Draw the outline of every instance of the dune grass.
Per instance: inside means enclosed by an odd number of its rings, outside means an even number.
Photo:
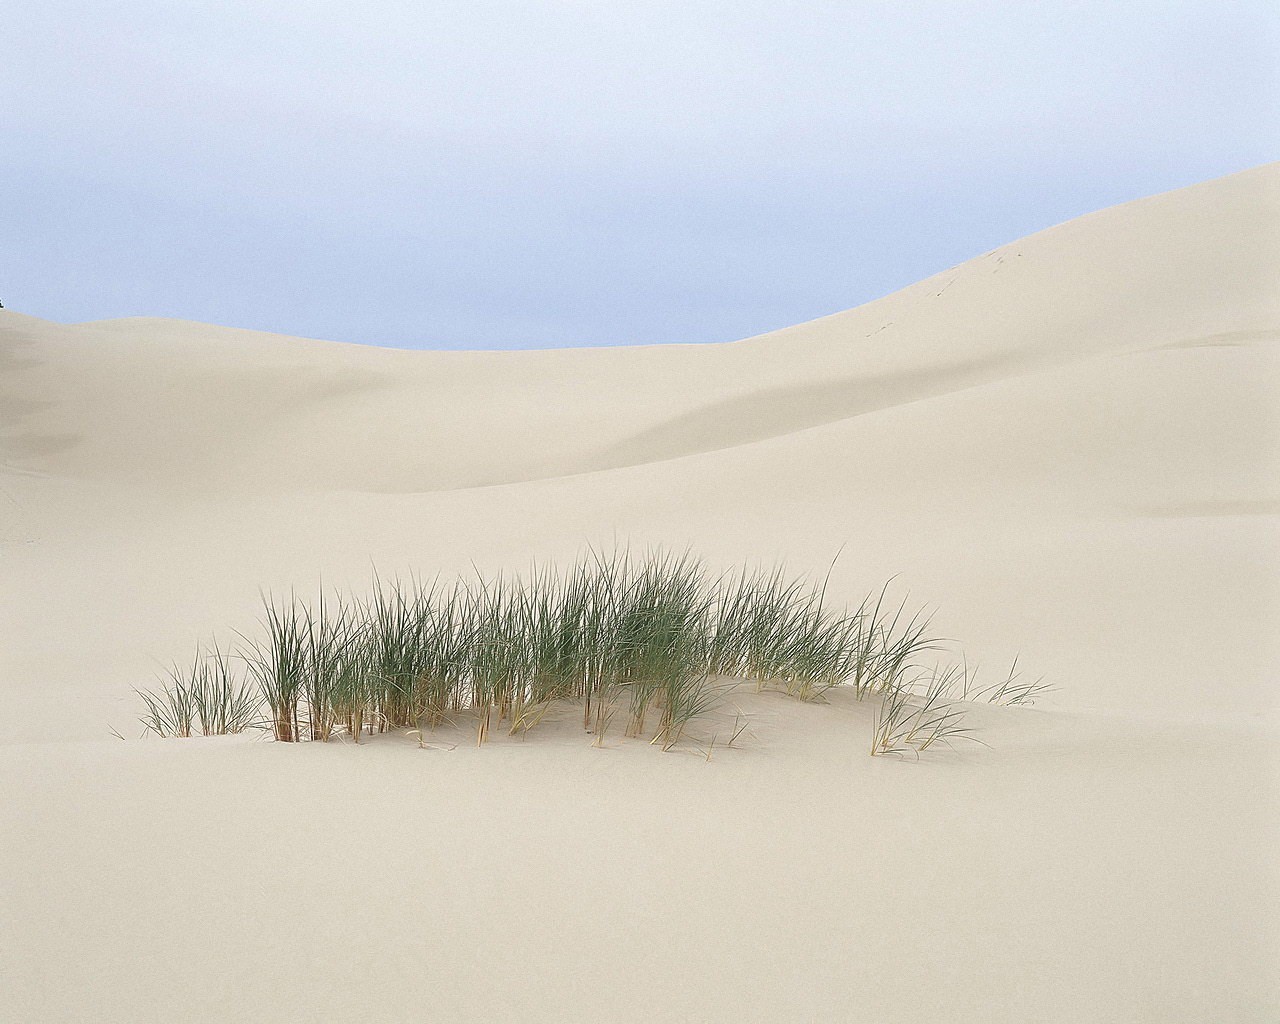
[[[963,724],[964,713],[959,704],[950,699],[957,680],[956,671],[935,669],[921,686],[896,681],[886,689],[874,720],[871,755],[914,753],[918,755],[936,743],[962,738],[973,740],[972,731]]]
[[[184,671],[176,666],[168,671],[168,683],[158,692],[138,691],[147,709],[141,719],[148,729],[162,736],[189,737],[195,732],[205,735],[224,735],[238,733],[261,722],[262,699],[259,689],[248,680],[237,678],[233,671],[231,658],[215,644],[206,652],[197,652],[190,669]]]
[[[925,614],[887,600],[887,585],[853,609],[830,607],[824,581],[810,581],[773,569],[742,568],[715,576],[694,555],[656,549],[637,555],[625,550],[590,552],[565,570],[537,565],[527,574],[428,581],[376,578],[363,599],[321,595],[315,602],[264,596],[260,634],[241,637],[239,677],[232,670],[232,658],[216,648],[197,657],[190,671],[173,670],[158,691],[139,691],[145,705],[144,726],[163,736],[237,732],[261,724],[280,742],[319,741],[403,729],[423,734],[442,725],[474,722],[476,744],[483,744],[497,726],[525,736],[557,705],[579,705],[584,727],[600,745],[612,728],[670,750],[738,684],[776,690],[802,701],[821,701],[834,686],[848,687],[856,697],[880,699],[871,748],[873,755],[922,750],[969,735],[953,696],[974,693],[1007,703],[1029,702],[1041,685],[1010,678],[990,688],[978,689],[968,669],[935,670],[926,680],[921,659],[940,645]]]

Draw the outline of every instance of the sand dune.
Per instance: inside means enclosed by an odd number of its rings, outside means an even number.
[[[1083,217],[1013,243],[867,306],[731,345],[492,353],[390,351],[165,320],[129,319],[67,326],[0,311],[0,607],[6,640],[0,670],[0,759],[6,827],[0,997],[23,1020],[298,1020],[360,1012],[381,1020],[1273,1020],[1280,1012],[1275,868],[1280,473],[1280,164]],[[831,590],[851,601],[888,576],[937,609],[938,627],[984,664],[1020,663],[1060,688],[1036,709],[979,709],[989,743],[915,765],[865,757],[871,708],[838,699],[826,709],[749,696],[753,741],[710,762],[634,744],[591,750],[567,720],[527,743],[422,753],[411,742],[291,747],[234,740],[136,741],[134,687],[208,634],[249,626],[259,586],[362,585],[372,561],[385,570],[518,566],[617,538],[695,545],[715,562],[754,557],[820,570],[843,544]]]
[[[50,402],[49,414],[7,441],[6,464],[68,475],[116,479],[123,470],[150,484],[211,470],[242,479],[256,487],[304,484],[320,475],[326,488],[444,490],[619,468],[746,444],[977,386],[1092,359],[1179,345],[1263,342],[1280,320],[1280,303],[1270,275],[1280,257],[1273,223],[1280,215],[1275,172],[1265,169],[1105,211],[1023,239],[864,307],[735,344],[502,353],[405,352],[303,340],[174,321],[130,319],[61,327],[11,315],[6,318],[6,350],[15,364],[9,401]],[[138,437],[159,427],[177,434],[177,444],[139,448]]]

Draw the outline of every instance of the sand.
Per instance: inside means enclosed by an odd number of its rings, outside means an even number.
[[[20,1021],[1153,1021],[1270,1021],[1280,1018],[1280,690],[1280,416],[1280,164],[1086,216],[1012,243],[870,305],[735,344],[497,353],[391,351],[152,318],[65,325],[0,311],[0,1007]],[[499,736],[479,751],[461,733],[421,751],[413,738],[291,746],[251,738],[140,740],[133,690],[206,637],[252,627],[259,588],[363,587],[371,572],[515,568],[618,539],[694,546],[716,564],[751,558],[821,571],[843,545],[830,591],[848,601],[892,575],[992,674],[1013,659],[1059,688],[1032,708],[975,708],[985,742],[907,762],[866,756],[873,708],[838,694],[829,707],[743,693],[752,732],[733,750],[670,752],[619,739],[594,749],[568,713],[522,742]]]

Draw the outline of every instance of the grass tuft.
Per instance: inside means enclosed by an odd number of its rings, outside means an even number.
[[[357,741],[374,732],[409,729],[426,747],[426,734],[446,723],[475,721],[477,745],[487,743],[495,727],[524,738],[559,704],[576,704],[597,746],[615,726],[670,751],[742,682],[817,703],[835,686],[849,687],[857,698],[879,698],[871,748],[873,754],[916,752],[969,735],[954,695],[1009,704],[1028,703],[1047,686],[1021,680],[1014,665],[1005,681],[983,689],[966,666],[923,674],[922,658],[943,643],[931,633],[928,614],[888,600],[888,583],[852,610],[829,605],[826,579],[813,582],[776,568],[742,568],[715,577],[689,552],[616,550],[590,552],[563,571],[535,564],[527,574],[462,578],[449,582],[373,578],[370,594],[360,600],[321,592],[313,603],[264,595],[259,636],[242,638],[239,673],[217,645],[197,656],[190,670],[173,669],[159,691],[140,691],[146,728],[163,736],[232,733],[260,724],[282,742],[327,741],[342,733]],[[738,715],[728,747],[747,729]]]
[[[260,723],[262,702],[257,689],[245,681],[236,678],[227,655],[214,643],[206,653],[197,653],[190,669],[184,671],[175,666],[169,671],[167,681],[159,691],[137,691],[147,709],[141,719],[147,729],[161,736],[189,737],[195,732],[205,735],[223,735],[237,733]]]

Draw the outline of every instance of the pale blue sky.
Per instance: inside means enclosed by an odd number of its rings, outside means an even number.
[[[1280,8],[1265,2],[768,3],[427,2],[41,2],[6,11],[0,65],[5,150],[0,165],[0,298],[19,311],[63,321],[134,315],[171,316],[341,340],[416,347],[487,348],[732,340],[855,306],[1017,237],[1094,209],[1280,158]]]

